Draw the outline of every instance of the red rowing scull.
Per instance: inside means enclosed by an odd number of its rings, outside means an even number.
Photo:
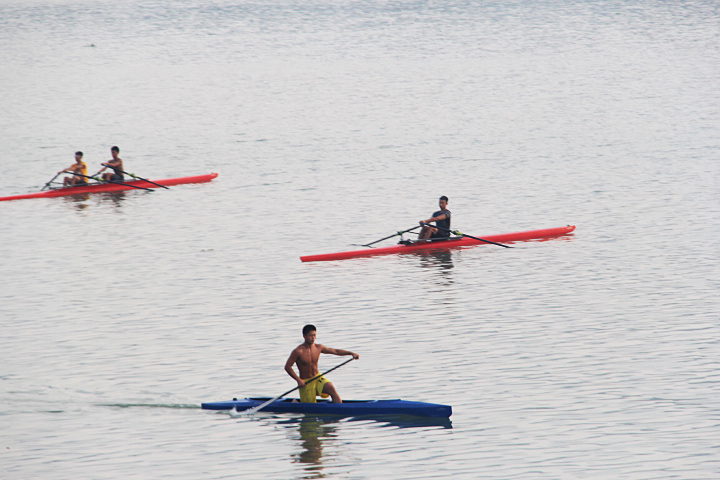
[[[468,237],[453,237],[449,239],[409,242],[391,246],[333,253],[305,256],[300,257],[302,262],[328,261],[382,255],[410,253],[420,251],[457,248],[487,243]],[[517,232],[480,237],[493,242],[502,243],[557,237],[568,234],[575,230],[574,224],[563,227]]]
[[[133,187],[150,188],[160,188],[158,184],[165,186],[170,186],[182,184],[209,182],[218,176],[218,172],[209,174],[158,180],[153,180],[153,183],[143,180],[136,180],[124,182],[127,185],[108,183],[104,183],[67,187],[27,194],[16,195],[12,196],[0,197],[0,201],[4,201],[35,198],[43,198],[82,194],[105,192],[113,192],[131,190],[138,190]]]

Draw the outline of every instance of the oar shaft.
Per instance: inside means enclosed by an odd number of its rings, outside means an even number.
[[[41,190],[42,191],[46,189],[62,172],[58,172],[50,181],[45,184]]]
[[[258,406],[248,410],[243,413],[248,414],[252,414],[260,410],[270,404],[300,388],[301,387],[297,386],[284,393]],[[328,370],[323,373],[317,375],[306,381],[306,385],[329,373],[354,360],[354,356],[348,360]]]
[[[367,244],[362,245],[368,247],[374,244],[393,237],[399,235],[403,235],[401,234],[406,233],[421,227],[418,225],[411,228],[401,231],[395,233],[391,235],[375,241]]]
[[[166,189],[169,189],[169,187],[160,184],[144,178],[135,175],[124,171],[116,167],[110,167],[110,166],[106,164],[101,164],[104,166],[121,172],[126,175],[130,176],[139,180],[145,181],[147,182]]]
[[[310,383],[331,372],[350,362],[354,360],[354,357],[328,370],[323,373],[317,375],[306,381],[305,382],[306,384]],[[297,386],[296,387],[283,394],[281,397],[286,395],[300,388],[301,387]]]
[[[143,190],[152,191],[152,189],[144,187],[133,185],[127,183],[112,181],[106,181],[106,183],[116,184]],[[74,175],[95,180],[99,180],[95,177],[81,174],[77,173],[74,173]]]
[[[500,246],[506,248],[513,248],[513,247],[499,243],[480,238],[465,234],[461,232],[451,230],[443,227],[435,226],[426,223],[423,225],[434,228],[458,235],[463,236],[480,241]]]

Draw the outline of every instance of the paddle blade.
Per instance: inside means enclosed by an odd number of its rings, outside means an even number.
[[[243,411],[238,413],[240,414],[238,415],[245,416],[252,415],[271,404],[272,403],[280,398],[279,396],[278,396],[263,403],[259,405]]]

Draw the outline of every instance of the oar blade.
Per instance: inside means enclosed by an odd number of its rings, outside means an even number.
[[[272,403],[280,398],[281,397],[276,397],[274,398],[269,400],[259,405],[243,411],[239,412],[240,417],[241,416],[247,416],[255,414],[255,413],[271,404]]]
[[[64,172],[59,172],[48,182],[45,184],[41,190],[42,191],[43,191],[50,186],[57,177]]]

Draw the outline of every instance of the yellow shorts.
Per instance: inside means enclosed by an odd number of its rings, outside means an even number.
[[[308,384],[304,387],[299,389],[300,397],[300,401],[304,403],[316,403],[316,397],[320,395],[323,399],[329,397],[329,394],[322,392],[325,384],[329,382],[324,376],[322,376]]]

